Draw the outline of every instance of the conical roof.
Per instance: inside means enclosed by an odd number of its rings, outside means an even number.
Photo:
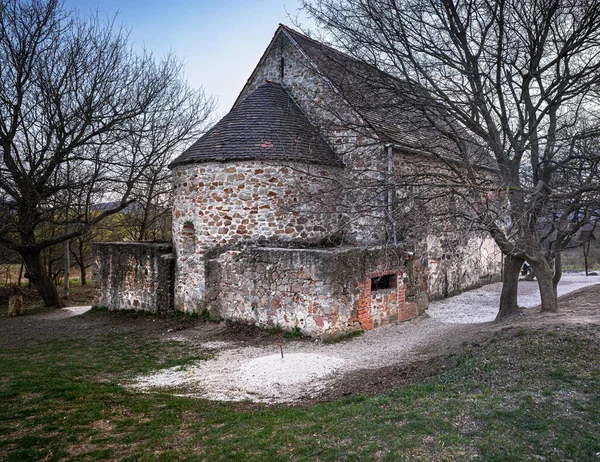
[[[246,160],[292,161],[315,164],[340,165],[333,151],[323,139],[317,129],[308,120],[302,111],[284,88],[276,83],[268,82],[258,88],[235,107],[202,137],[170,164],[171,168],[184,164]]]

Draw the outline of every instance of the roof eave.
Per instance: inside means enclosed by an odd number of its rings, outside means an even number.
[[[443,159],[444,161],[459,165],[466,165],[458,160],[448,158],[432,152],[417,148],[411,146],[407,144],[402,144],[395,142],[385,142],[384,146],[403,151],[412,154],[424,156],[424,157],[439,158]],[[487,166],[483,165],[473,164],[474,167],[496,173],[500,170]]]
[[[179,162],[173,162],[167,166],[172,170],[177,167],[188,165],[212,163],[243,162],[254,162],[258,161],[262,162],[279,163],[286,165],[289,163],[330,166],[343,169],[345,166],[343,162],[338,159],[326,160],[302,159],[294,159],[296,158],[288,159],[283,158],[277,160],[261,158],[257,156],[258,157],[252,158],[248,157],[243,159],[235,158],[228,159],[228,158],[221,159],[199,160],[187,160]]]

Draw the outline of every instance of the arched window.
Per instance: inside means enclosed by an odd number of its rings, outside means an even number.
[[[181,233],[181,251],[185,254],[191,254],[195,252],[195,230],[194,226],[192,222],[184,222]]]

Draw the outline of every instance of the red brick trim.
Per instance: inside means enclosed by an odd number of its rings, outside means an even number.
[[[386,271],[369,273],[359,284],[360,293],[358,301],[358,320],[361,326],[365,330],[371,330],[374,326],[374,318],[372,310],[373,294],[371,290],[371,278],[394,274],[397,276],[397,283],[395,296],[389,297],[390,305],[385,310],[387,315],[380,319],[381,323],[406,321],[418,315],[418,311],[416,303],[407,303],[405,297],[406,286],[403,282],[404,271],[398,270],[396,271]]]

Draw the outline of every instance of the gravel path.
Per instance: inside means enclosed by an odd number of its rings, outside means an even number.
[[[240,347],[234,342],[207,342],[204,347],[215,350],[215,359],[190,365],[159,371],[153,375],[138,377],[129,386],[137,390],[170,389],[182,394],[217,400],[234,401],[247,400],[268,403],[288,403],[315,397],[343,374],[363,369],[375,369],[392,364],[410,363],[420,359],[426,359],[436,352],[449,350],[463,341],[462,333],[479,328],[472,324],[492,321],[496,314],[501,285],[493,284],[444,300],[432,302],[428,311],[430,316],[372,330],[359,337],[338,343],[326,344],[319,341],[293,341],[283,346],[284,356],[282,360],[277,344],[259,347]],[[600,278],[589,277],[579,274],[566,274],[559,286],[560,295],[600,282]],[[533,307],[539,304],[536,282],[520,284],[519,299],[520,306]],[[184,337],[171,336],[170,340],[195,341]]]
[[[85,306],[75,306],[65,307],[61,309],[55,310],[45,314],[40,315],[39,318],[48,320],[51,319],[57,319],[66,318],[83,314],[91,309],[91,305],[87,305]]]
[[[210,399],[232,401],[249,400],[257,402],[278,403],[291,402],[316,396],[342,373],[360,369],[381,367],[391,363],[407,362],[414,359],[419,350],[426,348],[431,338],[440,339],[455,332],[456,326],[445,324],[431,318],[419,318],[402,324],[386,326],[367,332],[359,337],[338,343],[329,344],[318,341],[291,341],[283,347],[284,355],[282,360],[277,343],[264,347],[238,347],[232,344],[219,350],[213,360],[199,362],[193,365],[168,369],[149,376],[138,377],[132,387],[139,389],[166,388],[184,388],[188,394]]]
[[[445,299],[431,302],[427,313],[433,318],[445,323],[464,324],[489,322],[494,320],[498,310],[498,304],[502,283],[495,283]],[[585,276],[585,273],[565,273],[561,279],[558,288],[558,295],[561,296],[574,291],[600,282],[600,277],[594,276]],[[520,281],[518,288],[518,306],[525,308],[531,308],[539,306],[541,302],[537,281]]]

